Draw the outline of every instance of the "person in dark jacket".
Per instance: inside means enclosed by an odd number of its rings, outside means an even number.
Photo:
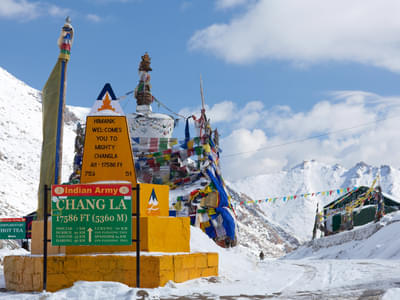
[[[384,202],[383,196],[382,195],[382,191],[380,186],[379,185],[376,189],[375,198],[376,204],[377,202],[377,207],[375,217],[375,222],[379,221],[385,213]]]

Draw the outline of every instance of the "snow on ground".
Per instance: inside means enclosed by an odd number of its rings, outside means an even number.
[[[219,277],[200,278],[182,283],[168,282],[165,287],[153,289],[144,289],[130,288],[123,284],[112,282],[76,282],[73,287],[53,293],[28,293],[0,292],[0,299],[47,299],[51,300],[74,299],[136,299],[138,293],[148,293],[148,299],[216,299],[222,296],[235,299],[361,299],[370,296],[391,300],[400,298],[400,259],[400,242],[390,242],[391,237],[397,240],[400,222],[400,212],[391,216],[387,216],[379,222],[381,228],[365,239],[358,241],[356,249],[350,260],[343,248],[344,244],[349,248],[354,246],[353,240],[324,249],[331,254],[323,257],[336,257],[342,259],[315,259],[315,256],[302,256],[302,249],[298,248],[296,257],[260,261],[243,248],[239,247],[228,249],[219,248],[198,228],[191,227],[191,252],[206,251],[219,252]],[[3,250],[0,255],[14,254],[13,250]],[[376,245],[381,245],[381,251],[376,251]],[[343,240],[338,234],[337,241]],[[383,251],[387,247],[389,251]]]

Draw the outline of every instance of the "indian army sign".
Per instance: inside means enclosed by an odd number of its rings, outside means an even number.
[[[81,184],[77,185],[52,185],[52,245],[64,246],[77,245],[131,245],[132,241],[132,188],[131,184]]]

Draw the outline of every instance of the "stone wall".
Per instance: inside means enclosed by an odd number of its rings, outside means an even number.
[[[72,255],[68,256],[49,256],[47,264],[47,291],[55,291],[72,286],[75,281],[117,281],[132,287],[136,287],[136,257],[128,255]],[[152,288],[163,286],[170,280],[178,283],[201,277],[218,276],[218,253],[191,253],[189,254],[176,254],[155,256],[145,255],[140,258],[141,267],[140,277],[141,287]],[[20,292],[37,291],[43,291],[43,256],[6,256],[4,260],[4,269],[6,288]]]

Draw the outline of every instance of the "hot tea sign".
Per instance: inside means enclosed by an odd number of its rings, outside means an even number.
[[[0,218],[0,239],[25,239],[26,237],[26,228],[25,218]]]
[[[52,245],[64,246],[77,245],[131,245],[132,241],[132,188],[131,184],[81,184],[77,185],[52,185]]]

